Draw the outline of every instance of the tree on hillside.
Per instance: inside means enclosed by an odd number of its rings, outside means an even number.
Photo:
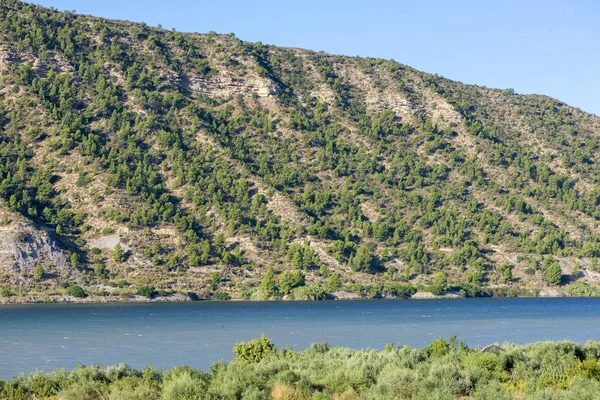
[[[80,262],[80,258],[79,254],[74,252],[74,253],[71,254],[70,259],[70,263],[72,268],[76,268],[78,267]]]
[[[273,267],[269,267],[266,272],[261,283],[260,289],[263,295],[267,298],[273,297],[276,294],[277,290],[275,279],[275,273]]]
[[[290,293],[293,288],[305,285],[305,279],[304,274],[298,270],[293,272],[286,271],[279,275],[278,280],[279,285],[278,286],[279,292],[285,295]]]
[[[356,272],[370,272],[372,268],[373,264],[373,257],[369,249],[365,246],[362,246],[357,249],[356,253],[350,260],[350,265],[352,270]]]
[[[34,277],[36,281],[41,281],[44,275],[44,270],[42,266],[38,264],[34,269]]]
[[[434,274],[432,280],[432,288],[431,290],[433,294],[439,295],[443,294],[446,291],[447,287],[447,279],[446,275],[442,272],[441,271]]]
[[[215,272],[211,272],[210,277],[211,283],[213,287],[215,287],[219,284],[221,280],[221,274],[220,276],[219,272],[213,271]]]
[[[334,274],[329,277],[329,278],[327,282],[327,290],[330,292],[334,292],[338,290],[342,287],[342,282],[339,274]]]
[[[499,266],[497,268],[497,273],[499,274],[500,278],[503,282],[511,282],[513,279],[512,271],[512,267],[508,262],[504,262]]]
[[[125,259],[124,251],[120,244],[117,244],[114,249],[113,256],[114,260],[117,262],[123,262]]]
[[[550,264],[546,270],[545,274],[546,282],[557,285],[561,283],[562,277],[562,271],[560,266],[558,262],[554,262]]]

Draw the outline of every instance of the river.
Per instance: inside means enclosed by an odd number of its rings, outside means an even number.
[[[0,305],[0,378],[7,379],[24,372],[75,367],[78,363],[111,365],[123,362],[140,369],[149,364],[164,369],[183,364],[198,367],[205,371],[215,360],[230,360],[233,355],[231,349],[235,343],[259,337],[262,332],[277,345],[301,349],[315,342],[327,341],[333,346],[381,349],[387,343],[423,347],[438,337],[455,335],[470,346],[482,346],[492,343],[513,342],[522,344],[543,340],[570,340],[582,343],[589,339],[600,340],[600,298],[528,298],[508,299],[491,298],[485,299],[393,300],[302,302],[205,302],[183,303],[68,304]]]

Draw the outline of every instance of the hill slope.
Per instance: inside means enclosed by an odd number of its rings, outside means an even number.
[[[465,295],[537,292],[571,279],[567,293],[593,294],[598,275],[600,200],[600,119],[551,98],[463,84],[418,71],[393,61],[339,56],[241,41],[231,35],[185,34],[132,23],[70,14],[10,0],[0,4],[0,282],[4,295],[64,294],[68,286],[81,285],[92,295],[111,296],[133,294],[144,284],[165,293],[194,293],[200,297],[266,297],[270,283],[257,290],[269,266],[274,268],[280,296],[290,292],[297,298],[317,298],[332,292],[353,292],[361,296],[403,296],[411,292],[407,284],[440,293],[451,287]]]

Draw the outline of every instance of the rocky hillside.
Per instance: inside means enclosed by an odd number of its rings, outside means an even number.
[[[88,295],[90,299],[187,294],[192,298],[260,298],[283,296],[296,298],[409,296],[415,291],[463,295],[597,294],[600,249],[600,119],[551,98],[463,84],[415,70],[394,61],[340,56],[246,42],[231,35],[179,33],[128,22],[65,13],[12,0],[0,3],[0,302]]]

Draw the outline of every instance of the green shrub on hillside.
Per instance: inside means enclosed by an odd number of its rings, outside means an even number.
[[[148,285],[143,285],[138,288],[138,289],[136,293],[141,296],[143,296],[149,299],[153,298],[157,293],[155,289],[152,287]]]
[[[17,290],[13,287],[8,285],[4,285],[0,291],[0,296],[5,297],[11,297],[17,295]]]
[[[214,299],[218,301],[227,301],[231,299],[231,296],[226,292],[215,292],[213,296]]]
[[[66,289],[67,294],[74,297],[78,298],[82,298],[87,296],[86,291],[81,287],[77,285],[71,285],[73,286],[68,286]]]

